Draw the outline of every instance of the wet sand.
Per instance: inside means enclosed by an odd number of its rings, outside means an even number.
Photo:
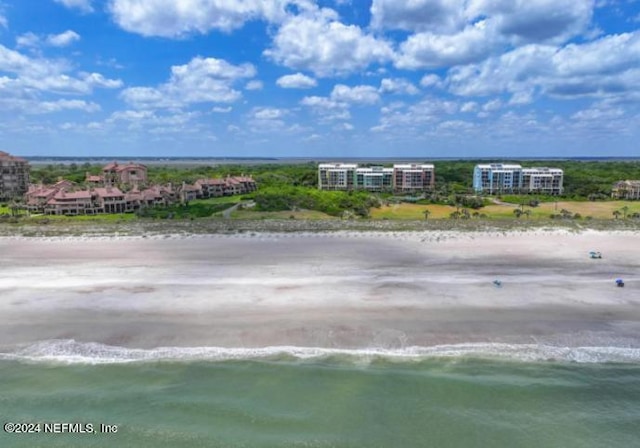
[[[148,348],[166,346],[266,347],[275,345],[348,348],[391,348],[474,342],[541,343],[568,346],[605,346],[640,347],[640,235],[632,232],[588,232],[578,233],[536,231],[524,233],[482,233],[430,232],[230,235],[162,238],[0,238],[0,345],[4,348],[50,339],[70,339],[118,346]],[[603,252],[603,260],[589,260],[590,249]],[[625,279],[626,288],[614,287],[617,276]],[[502,287],[493,286],[494,279],[502,280]]]

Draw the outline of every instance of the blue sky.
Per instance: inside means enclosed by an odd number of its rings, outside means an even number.
[[[0,149],[19,155],[208,156],[401,157],[639,156],[640,135],[640,0],[194,0],[0,0]]]

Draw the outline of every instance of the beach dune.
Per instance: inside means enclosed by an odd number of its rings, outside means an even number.
[[[0,238],[0,344],[4,351],[26,344],[55,339],[71,340],[134,348],[177,347],[252,347],[291,346],[337,348],[396,348],[473,342],[538,343],[567,346],[605,346],[640,347],[640,259],[637,254],[640,236],[633,232],[569,232],[537,231],[517,233],[468,232],[257,234],[141,238]],[[602,260],[589,259],[589,250],[602,251]],[[617,289],[614,280],[623,277],[627,286]]]

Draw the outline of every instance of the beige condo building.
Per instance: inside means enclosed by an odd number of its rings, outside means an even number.
[[[7,200],[22,197],[28,188],[29,180],[29,165],[27,161],[21,158],[13,156],[5,152],[0,151],[0,200]]]

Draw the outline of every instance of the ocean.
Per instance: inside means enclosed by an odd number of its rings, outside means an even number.
[[[64,340],[43,342],[0,355],[0,419],[6,428],[0,433],[0,447],[424,447],[640,447],[640,350],[619,348],[565,348],[530,345],[478,344],[390,350],[337,350],[279,347],[264,349],[176,348],[136,350]],[[23,424],[17,428],[41,432],[8,434],[6,423]]]

